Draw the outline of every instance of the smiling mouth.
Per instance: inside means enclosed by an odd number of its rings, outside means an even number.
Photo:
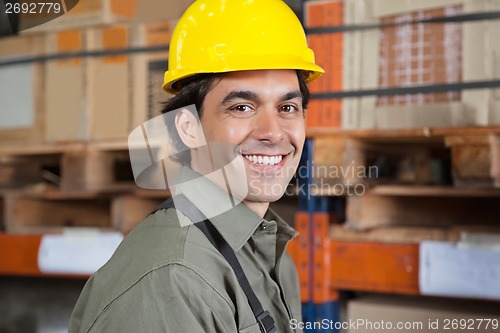
[[[254,164],[264,166],[271,166],[280,164],[283,159],[286,155],[242,155],[244,158],[248,160]]]

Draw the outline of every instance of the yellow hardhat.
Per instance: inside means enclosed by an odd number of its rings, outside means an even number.
[[[309,82],[319,77],[325,71],[315,63],[314,53],[307,45],[306,37],[302,25],[293,11],[281,0],[196,0],[186,11],[177,24],[172,35],[169,53],[169,65],[168,70],[165,74],[163,87],[167,92],[176,93],[175,82],[194,75],[204,73],[220,73],[247,70],[280,69],[295,69],[305,71]]]

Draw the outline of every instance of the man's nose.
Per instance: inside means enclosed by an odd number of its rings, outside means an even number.
[[[285,135],[284,128],[283,119],[281,119],[276,109],[271,107],[261,108],[257,114],[255,121],[254,135],[256,139],[273,144],[278,143],[283,140]]]

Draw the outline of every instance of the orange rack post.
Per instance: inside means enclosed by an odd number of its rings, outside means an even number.
[[[42,275],[38,267],[37,261],[39,245],[40,247],[41,236],[37,235],[9,235],[0,233],[0,274],[7,275],[24,275],[33,276]]]
[[[0,233],[0,275],[30,276],[53,277],[76,278],[88,278],[88,275],[74,274],[46,274],[40,271],[38,264],[38,253],[42,236],[40,235],[17,235]]]

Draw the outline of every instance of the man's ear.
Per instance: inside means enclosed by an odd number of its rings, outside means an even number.
[[[182,109],[176,114],[175,119],[175,125],[179,135],[184,144],[189,148],[192,149],[206,144],[204,139],[203,132],[196,116],[192,113],[186,109]]]

